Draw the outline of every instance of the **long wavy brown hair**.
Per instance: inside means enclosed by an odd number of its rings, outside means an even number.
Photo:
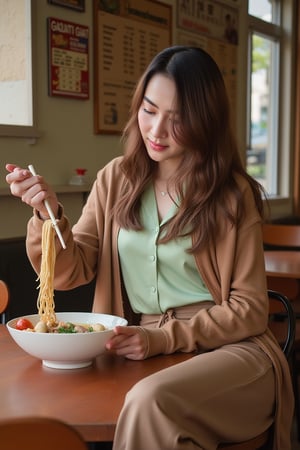
[[[203,50],[199,48],[180,46],[174,46],[161,51],[152,61],[139,81],[132,99],[130,117],[123,133],[122,139],[124,146],[124,158],[121,166],[127,180],[113,212],[120,226],[127,229],[141,230],[140,209],[141,195],[149,184],[155,177],[158,163],[149,158],[138,126],[138,111],[141,106],[148,83],[155,74],[167,75],[176,84],[177,98],[176,108],[180,118],[173,127],[173,138],[185,148],[182,162],[171,180],[175,187],[179,202],[177,213],[166,223],[164,233],[158,242],[163,243],[175,238],[189,234],[194,234],[194,244],[190,250],[193,254],[210,242],[218,233],[219,210],[232,225],[238,224],[243,215],[245,206],[236,179],[238,174],[247,179],[252,190],[259,214],[263,217],[263,187],[248,175],[243,167],[231,126],[229,101],[221,72],[213,59]],[[234,197],[239,205],[237,214],[232,211],[228,197],[229,195]]]

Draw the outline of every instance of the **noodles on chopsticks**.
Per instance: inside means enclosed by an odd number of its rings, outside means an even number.
[[[37,306],[39,317],[39,321],[34,324],[27,321],[26,328],[15,328],[22,330],[26,330],[31,332],[44,333],[87,333],[103,331],[107,329],[104,324],[97,322],[90,323],[90,319],[85,323],[76,323],[57,319],[55,312],[54,291],[54,277],[56,257],[55,238],[55,228],[51,219],[43,221],[41,246],[42,248],[40,273],[38,278],[39,284],[39,292],[37,302]]]
[[[39,293],[37,303],[38,312],[40,316],[40,320],[50,325],[56,322],[54,294],[54,275],[56,255],[55,244],[55,230],[50,219],[45,221],[44,220],[42,231],[42,253],[40,274],[38,280],[40,281],[39,288]]]

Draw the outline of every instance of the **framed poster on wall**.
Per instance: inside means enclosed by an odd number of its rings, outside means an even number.
[[[152,0],[105,1],[94,0],[94,17],[95,37],[94,48],[95,52],[94,61],[94,129],[95,133],[120,134],[127,120],[132,94],[137,81],[154,56],[161,50],[171,45],[172,15],[172,7]]]
[[[66,7],[67,8],[76,10],[81,12],[85,11],[85,0],[48,0],[48,3],[58,6]]]
[[[236,127],[237,113],[237,88],[238,46],[238,32],[239,10],[237,6],[239,0],[233,0],[230,2],[222,0],[204,0],[196,4],[196,2],[188,4],[179,0],[177,0],[177,27],[178,27],[176,39],[178,44],[183,45],[191,45],[202,48],[210,54],[218,65],[222,73],[230,101],[232,119],[234,128]]]
[[[48,92],[50,96],[56,96],[80,99],[89,99],[89,27],[55,18],[48,18]]]
[[[237,7],[233,5],[229,7],[228,3],[223,0],[204,0],[200,2],[196,2],[188,3],[177,0],[177,24],[178,28],[212,38],[234,45],[238,45],[238,17],[239,11]]]

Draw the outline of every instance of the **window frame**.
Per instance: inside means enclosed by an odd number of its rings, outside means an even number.
[[[279,42],[279,65],[277,75],[279,78],[279,91],[277,97],[277,105],[272,113],[277,114],[278,120],[278,125],[277,136],[273,135],[270,139],[277,139],[278,144],[274,151],[273,157],[277,158],[276,170],[277,172],[277,178],[274,182],[278,194],[268,196],[268,201],[272,218],[282,216],[293,214],[293,185],[294,181],[293,166],[294,131],[293,112],[293,101],[295,97],[294,68],[293,54],[294,50],[294,38],[291,31],[294,24],[293,30],[295,30],[295,22],[294,22],[296,2],[293,0],[286,0],[282,1],[278,0],[279,5],[281,9],[280,17],[278,17],[279,25],[268,22],[248,14],[248,6],[246,11],[247,16],[247,101],[245,144],[245,156],[249,143],[249,127],[251,123],[250,114],[250,102],[251,82],[250,75],[251,73],[250,44],[251,33],[255,33],[272,40]]]

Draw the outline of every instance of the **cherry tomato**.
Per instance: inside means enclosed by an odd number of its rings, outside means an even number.
[[[32,329],[34,328],[33,324],[27,319],[26,318],[22,318],[18,320],[16,324],[16,329],[21,330],[25,330],[29,328]]]

